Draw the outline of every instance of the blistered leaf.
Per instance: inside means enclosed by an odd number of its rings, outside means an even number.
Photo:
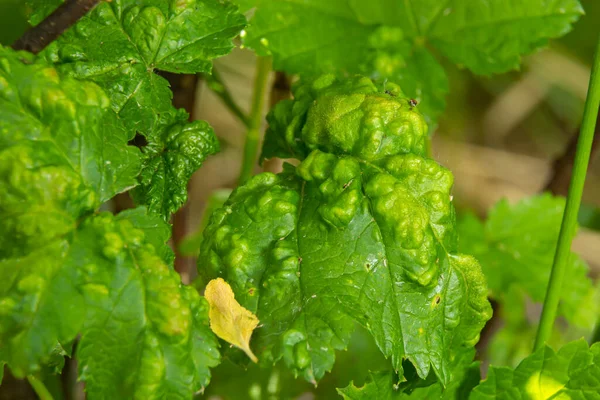
[[[431,370],[446,384],[450,381],[455,364],[477,342],[481,328],[490,315],[486,286],[478,264],[473,258],[455,253],[456,238],[450,192],[453,179],[451,173],[426,156],[427,127],[421,115],[396,85],[388,83],[385,90],[364,77],[340,81],[328,75],[295,87],[295,99],[275,108],[264,150],[276,155],[286,153],[303,160],[297,168],[287,167],[282,175],[261,174],[235,190],[222,209],[215,212],[206,230],[202,246],[199,272],[207,278],[222,277],[231,285],[239,302],[261,320],[262,327],[255,335],[255,350],[260,349],[259,358],[268,362],[283,359],[288,366],[313,383],[334,365],[335,350],[345,349],[356,320],[370,331],[384,355],[391,356],[394,367],[401,372],[403,359],[408,358],[415,366],[419,376],[426,378]]]
[[[229,284],[220,278],[218,278],[210,281],[206,287],[204,295],[210,305],[209,316],[211,329],[220,338],[236,346],[244,351],[253,362],[259,361],[250,348],[250,340],[253,332],[259,322],[258,318],[251,312],[244,308],[235,300],[235,296]]]
[[[0,48],[0,220],[0,362],[6,363],[17,378],[38,372],[44,364],[61,368],[64,356],[70,354],[73,341],[81,334],[77,355],[88,398],[189,398],[209,382],[209,368],[219,363],[217,342],[208,325],[208,304],[191,288],[182,286],[179,275],[171,268],[172,254],[165,243],[170,229],[159,217],[146,215],[146,210],[130,210],[115,217],[109,214],[94,214],[102,201],[134,185],[140,166],[140,151],[126,143],[129,139],[115,114],[108,107],[108,99],[97,85],[66,78],[54,69],[26,54]]]
[[[219,144],[212,128],[204,121],[187,122],[187,114],[181,110],[176,113],[167,113],[165,117],[160,119],[159,126],[153,129],[148,145],[142,148],[144,159],[144,168],[140,176],[140,185],[132,193],[136,203],[146,205],[149,210],[163,216],[165,221],[187,201],[187,185],[190,178],[195,171],[199,169],[205,159],[219,150]]]
[[[64,34],[45,51],[47,57],[63,71],[77,77],[94,81],[106,90],[110,97],[113,108],[129,127],[145,135],[149,133],[160,113],[171,110],[171,95],[167,80],[157,75],[155,71],[167,71],[175,73],[211,72],[212,59],[229,53],[233,47],[232,39],[238,34],[245,24],[245,19],[232,4],[215,0],[161,0],[114,0],[110,2],[102,2]]]
[[[129,398],[160,399],[170,396],[183,399],[206,386],[210,378],[209,368],[219,363],[216,339],[208,327],[208,305],[193,288],[182,285],[179,275],[160,256],[148,237],[155,231],[153,220],[140,224],[139,212],[115,218],[108,214],[102,214],[85,220],[78,230],[73,243],[73,257],[78,266],[86,307],[86,313],[77,354],[81,378],[85,381],[89,398]],[[146,226],[152,227],[144,232]]]
[[[182,110],[176,111],[172,105],[172,95],[168,81],[156,72],[189,73],[210,72],[213,59],[229,53],[233,47],[233,39],[245,25],[245,19],[232,4],[218,0],[142,0],[115,0],[99,4],[43,52],[46,59],[55,64],[61,72],[77,78],[93,81],[102,87],[109,95],[112,108],[131,133],[145,136],[147,144],[142,150],[144,154],[143,172],[139,178],[140,184],[134,195],[137,204],[144,205],[151,211],[158,213],[166,220],[187,201],[187,185],[190,177],[200,166],[204,159],[218,150],[218,143],[211,128],[203,120],[187,124],[188,115]]]

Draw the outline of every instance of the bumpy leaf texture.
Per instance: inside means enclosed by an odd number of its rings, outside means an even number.
[[[244,38],[244,44],[260,52],[273,54],[275,67],[291,73],[309,74],[344,71],[365,73],[390,79],[400,84],[408,95],[422,102],[421,109],[430,125],[434,125],[436,118],[444,109],[448,83],[444,71],[429,50],[427,44],[440,51],[453,62],[479,74],[501,73],[518,67],[521,57],[545,45],[547,40],[567,33],[583,11],[577,0],[527,0],[515,2],[500,0],[410,0],[406,1],[386,0],[331,0],[326,2],[319,0],[295,1],[291,0],[271,1],[254,0],[256,11]],[[242,1],[243,5],[248,6],[249,1]]]
[[[565,205],[565,199],[545,194],[524,199],[513,206],[503,199],[490,210],[487,220],[483,223],[473,215],[467,215],[460,219],[458,226],[460,238],[460,250],[472,254],[480,261],[492,295],[500,301],[514,289],[522,290],[533,300],[539,302],[543,301],[555,251]],[[590,328],[598,312],[598,290],[588,277],[589,269],[583,258],[572,252],[568,267],[568,279],[563,287],[559,311],[569,322],[578,326]]]
[[[153,130],[153,138],[142,150],[145,157],[145,164],[139,179],[140,184],[132,193],[136,203],[146,205],[151,211],[158,212],[166,219],[182,205],[187,201],[187,183],[195,171],[200,168],[205,159],[219,150],[219,144],[213,130],[207,122],[201,121],[187,122],[187,113],[181,110],[164,113],[158,122],[159,126]]]
[[[129,138],[109,105],[109,100],[97,85],[63,77],[54,69],[23,53],[0,48],[0,244],[0,362],[6,362],[16,377],[23,377],[39,370],[42,364],[55,364],[68,354],[73,340],[81,333],[78,360],[89,398],[189,398],[209,381],[209,368],[218,362],[217,341],[208,326],[208,306],[193,289],[184,287],[170,264],[172,257],[165,244],[168,228],[161,219],[138,209],[116,216],[94,213],[102,201],[133,186],[140,167],[140,151],[126,144]]]
[[[360,77],[339,81],[330,74],[294,88],[295,99],[278,104],[270,117],[271,126],[265,145],[265,153],[297,157],[302,161],[296,169],[288,166],[282,175],[262,174],[235,190],[223,208],[215,212],[205,232],[198,271],[206,277],[221,276],[231,285],[239,302],[260,318],[262,327],[256,331],[252,347],[261,361],[284,360],[287,365],[313,383],[333,367],[335,350],[345,348],[356,320],[368,328],[384,355],[391,356],[395,370],[402,370],[402,359],[409,358],[423,379],[432,370],[445,385],[450,380],[455,363],[477,342],[481,328],[492,312],[486,298],[486,286],[478,264],[473,258],[456,253],[456,238],[450,192],[453,179],[451,173],[426,156],[427,129],[424,120],[396,85],[388,84],[386,91],[375,86],[370,79]]]
[[[103,88],[110,97],[112,108],[129,129],[146,137],[149,146],[143,147],[144,167],[140,185],[135,194],[136,201],[161,214],[167,220],[187,199],[186,186],[191,175],[200,165],[205,158],[219,150],[212,130],[206,123],[198,121],[188,125],[186,112],[174,110],[171,104],[172,95],[168,81],[155,72],[191,73],[210,72],[213,59],[229,53],[233,47],[232,40],[245,25],[245,19],[232,4],[216,0],[114,0],[110,2],[102,2],[45,50],[44,56],[63,73],[81,79],[91,80]],[[32,21],[39,21],[46,9],[41,7],[39,12],[33,12]]]
[[[484,399],[510,400],[531,399],[563,399],[580,400],[600,399],[600,344],[595,344],[589,348],[585,341],[581,339],[567,344],[557,352],[546,346],[540,349],[530,356],[523,360],[515,370],[504,367],[491,367],[486,380],[482,381],[480,385],[475,388],[469,399],[475,400]]]
[[[127,124],[143,134],[151,132],[160,113],[170,109],[172,96],[166,80],[153,72],[158,71],[167,71],[175,73],[211,72],[212,59],[229,53],[233,47],[232,40],[245,25],[245,19],[232,4],[215,0],[114,0],[110,2],[102,2],[70,29],[46,51],[46,57],[58,65],[60,69],[77,77],[92,80],[104,88],[111,98],[113,108]]]

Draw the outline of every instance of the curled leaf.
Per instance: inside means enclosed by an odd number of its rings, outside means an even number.
[[[210,306],[209,314],[210,326],[213,331],[217,336],[243,350],[253,362],[259,361],[250,348],[249,344],[251,336],[259,321],[257,317],[251,312],[239,304],[236,300],[233,292],[229,284],[221,278],[210,280],[205,290],[205,297],[208,301]]]

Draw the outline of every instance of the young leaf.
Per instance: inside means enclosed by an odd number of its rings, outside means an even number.
[[[487,379],[474,389],[469,398],[473,400],[486,399],[554,399],[597,399],[600,392],[600,345],[596,344],[589,348],[586,342],[582,339],[567,344],[556,352],[546,345],[521,362],[515,370],[504,367],[491,367]]]
[[[481,263],[493,296],[500,297],[513,286],[521,288],[535,301],[539,302],[543,301],[555,250],[565,204],[564,199],[545,194],[525,199],[514,205],[502,200],[491,209],[487,220],[482,224],[475,216],[468,216],[461,219],[459,224],[460,250],[474,255]],[[561,312],[570,322],[580,326],[588,326],[593,319],[588,318],[588,312],[593,314],[598,312],[598,301],[589,301],[598,296],[598,291],[587,276],[588,266],[578,255],[572,254],[568,268],[571,279],[567,280],[562,290]]]
[[[140,185],[132,193],[136,203],[146,205],[149,210],[163,216],[166,220],[187,201],[187,184],[191,176],[202,164],[205,159],[219,150],[219,144],[212,128],[204,121],[195,121],[187,124],[187,115],[182,109],[175,113],[167,113],[161,126],[153,129],[149,144],[142,149],[144,157],[144,168],[140,176]]]
[[[451,174],[432,160],[425,158],[426,125],[410,101],[392,84],[383,92],[365,77],[339,81],[329,75],[295,88],[296,101],[281,106],[294,114],[281,120],[293,122],[270,136],[282,136],[278,142],[294,149],[302,161],[296,170],[288,166],[283,175],[261,174],[236,190],[222,209],[215,212],[205,232],[199,270],[205,277],[223,277],[232,287],[239,302],[257,316],[263,325],[256,335],[254,348],[261,351],[259,358],[266,361],[282,359],[294,370],[313,383],[333,366],[335,349],[345,349],[356,320],[367,327],[386,356],[391,356],[395,368],[402,371],[402,360],[407,357],[424,379],[432,368],[444,385],[450,381],[454,364],[478,339],[479,331],[490,315],[483,276],[475,259],[455,253],[454,210],[450,202]],[[276,107],[275,115],[284,116]]]
[[[243,307],[235,300],[235,296],[229,284],[219,277],[209,282],[205,290],[205,297],[210,305],[209,316],[211,329],[220,338],[236,346],[244,351],[252,361],[257,362],[258,360],[250,348],[250,338],[259,321],[255,315]]]

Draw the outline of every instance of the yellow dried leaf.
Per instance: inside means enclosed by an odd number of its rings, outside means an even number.
[[[217,278],[210,281],[206,287],[204,295],[210,305],[209,316],[211,329],[217,336],[243,350],[253,362],[258,362],[257,358],[253,353],[249,345],[250,339],[253,332],[259,322],[258,318],[251,312],[240,305],[236,300],[233,292],[229,284],[221,278]]]

